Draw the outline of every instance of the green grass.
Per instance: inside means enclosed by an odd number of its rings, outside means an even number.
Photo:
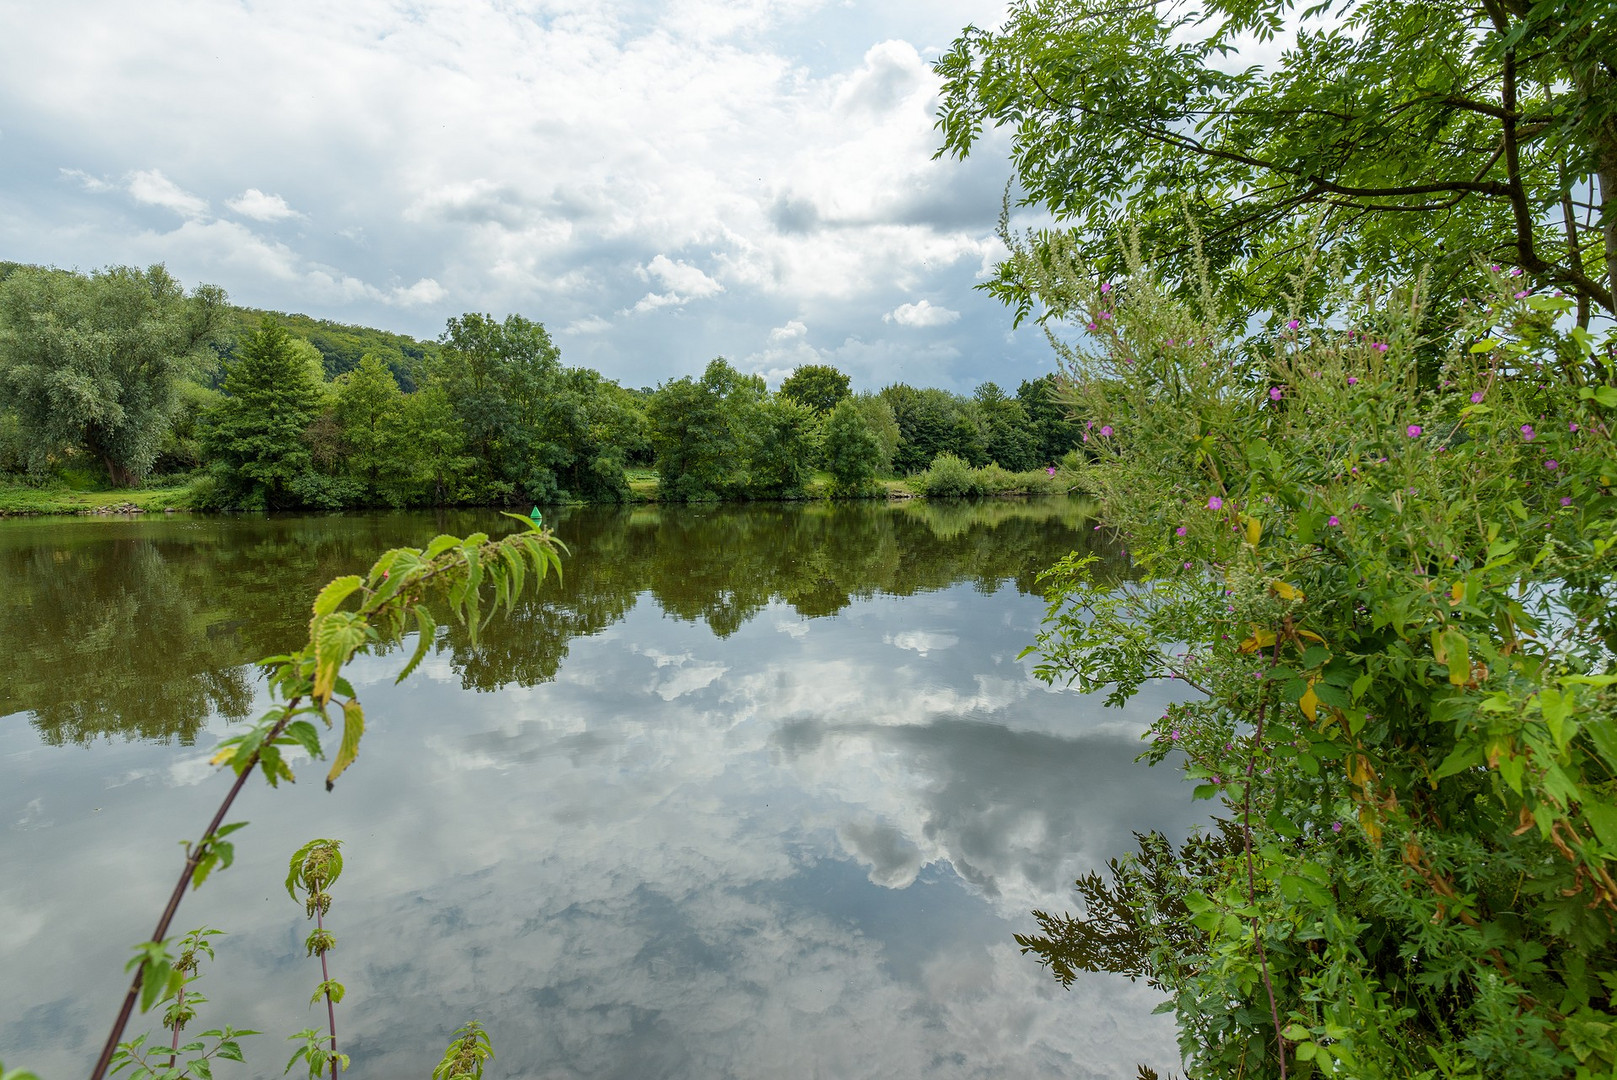
[[[189,505],[187,489],[184,485],[113,490],[83,490],[73,483],[55,483],[42,487],[0,482],[0,516],[56,514],[79,514],[105,512],[115,508],[136,507],[145,512],[161,512],[167,508],[186,509]]]

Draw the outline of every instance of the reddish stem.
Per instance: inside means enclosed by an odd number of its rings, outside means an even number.
[[[207,838],[219,830],[225,816],[259,760],[259,753],[255,751],[241,771],[203,834],[204,839],[191,847],[186,862],[150,940],[162,941],[166,935],[197,865],[205,852]],[[117,1017],[88,1080],[103,1080],[119,1041],[128,1022],[141,989],[145,968],[144,961],[136,970]],[[295,699],[286,706],[282,717],[266,735],[263,744],[273,743],[290,721],[299,699]]]
[[[334,1012],[334,1005],[328,984],[325,990],[330,1036],[330,1046],[331,1054],[330,1063],[332,1080],[337,1080],[338,1072],[337,1041]],[[321,948],[320,955],[323,983],[329,984],[330,979],[325,948]],[[323,920],[319,905],[314,908],[318,931],[323,931]]]

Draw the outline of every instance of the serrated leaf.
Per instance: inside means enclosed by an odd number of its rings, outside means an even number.
[[[411,608],[417,620],[418,632],[418,640],[412,656],[396,678],[395,684],[402,683],[421,663],[434,641],[436,625],[429,612],[423,606],[417,605]]]
[[[322,758],[323,754],[318,731],[309,721],[299,720],[289,724],[283,733],[283,738],[303,748],[313,758]]]
[[[348,575],[333,580],[321,589],[313,604],[313,615],[317,618],[331,614],[343,601],[363,584],[362,579],[357,575]]]
[[[336,780],[357,757],[358,746],[364,729],[364,716],[362,707],[357,700],[351,699],[343,702],[343,730],[340,745],[327,778],[326,785],[328,791],[332,789]]]

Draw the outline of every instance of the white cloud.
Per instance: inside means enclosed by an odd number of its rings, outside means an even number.
[[[1025,334],[1012,354],[998,340],[1004,313],[987,301],[965,306],[989,250],[1005,177],[1000,136],[992,134],[968,163],[933,159],[936,80],[927,60],[965,24],[999,19],[1001,0],[902,0],[858,7],[815,0],[548,0],[507,5],[493,0],[387,0],[334,8],[307,0],[211,7],[203,16],[171,0],[136,7],[78,0],[93,18],[73,20],[31,9],[0,36],[0,112],[34,117],[28,130],[7,130],[8,155],[79,167],[43,189],[9,184],[0,204],[9,257],[64,265],[135,261],[156,245],[146,222],[109,199],[87,208],[88,194],[120,189],[193,222],[208,221],[211,207],[245,225],[298,222],[282,236],[293,272],[247,273],[239,257],[174,259],[169,268],[184,279],[215,281],[246,301],[430,335],[463,302],[497,313],[515,311],[573,331],[569,358],[626,381],[655,382],[716,354],[737,355],[792,319],[813,327],[817,340],[884,343],[912,369],[935,360],[906,323],[880,317],[914,296],[962,313],[945,333],[963,346],[928,382],[970,387],[986,373],[955,370],[989,356],[1042,374],[1043,338]],[[688,310],[700,303],[701,318],[615,321],[613,313]],[[442,294],[392,283],[435,281]],[[74,146],[74,161],[54,161],[60,145]]]
[[[118,189],[118,185],[92,175],[82,170],[69,168],[60,168],[60,173],[65,178],[77,181],[84,191],[95,193],[102,193]]]
[[[207,200],[181,188],[157,169],[135,171],[130,174],[127,184],[128,193],[138,202],[167,209],[187,219],[199,219],[207,213],[209,205]]]
[[[430,278],[422,278],[409,287],[395,287],[389,295],[389,302],[402,306],[429,305],[436,304],[447,296],[447,292],[437,281]]]
[[[801,321],[793,319],[782,326],[773,328],[770,332],[769,338],[770,344],[781,344],[805,337],[807,333],[807,325]]]
[[[882,317],[885,322],[893,322],[905,327],[918,328],[932,328],[950,324],[961,318],[958,311],[932,305],[928,300],[923,299],[915,303],[905,303]]]
[[[239,196],[226,202],[226,206],[240,215],[262,222],[273,222],[301,216],[297,211],[293,210],[279,194],[268,194],[256,188],[249,188]]]

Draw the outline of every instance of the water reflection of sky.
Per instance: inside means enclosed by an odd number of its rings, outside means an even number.
[[[426,1073],[455,1025],[474,1016],[489,1026],[499,1055],[495,1077],[1132,1076],[1134,1063],[1173,1064],[1173,1032],[1146,988],[1100,976],[1064,992],[1010,941],[1033,907],[1069,908],[1071,879],[1132,846],[1131,832],[1160,827],[1178,835],[1197,816],[1175,774],[1133,764],[1140,729],[1160,699],[1121,714],[1032,680],[1018,655],[1043,613],[1037,598],[962,584],[933,592],[856,600],[834,618],[807,619],[775,602],[724,639],[643,601],[601,632],[574,640],[554,682],[491,693],[469,692],[444,653],[407,684],[390,685],[399,657],[361,660],[352,670],[373,722],[359,763],[329,796],[309,781],[279,792],[251,788],[235,818],[249,820],[236,865],[187,901],[178,925],[206,922],[230,930],[203,988],[213,999],[202,1019],[265,1029],[248,1046],[251,1075],[280,1075],[283,1035],[320,1021],[304,1004],[317,978],[301,947],[302,915],[281,889],[287,852],[313,835],[342,837],[349,859],[330,919],[340,942],[331,959],[350,996],[339,1011],[356,1078]],[[81,1074],[119,993],[125,946],[148,932],[178,858],[170,840],[190,834],[221,794],[205,758],[225,725],[215,720],[192,747],[133,742],[48,748],[17,715],[0,722],[0,952],[12,977],[0,981],[0,1057],[53,1077]]]

